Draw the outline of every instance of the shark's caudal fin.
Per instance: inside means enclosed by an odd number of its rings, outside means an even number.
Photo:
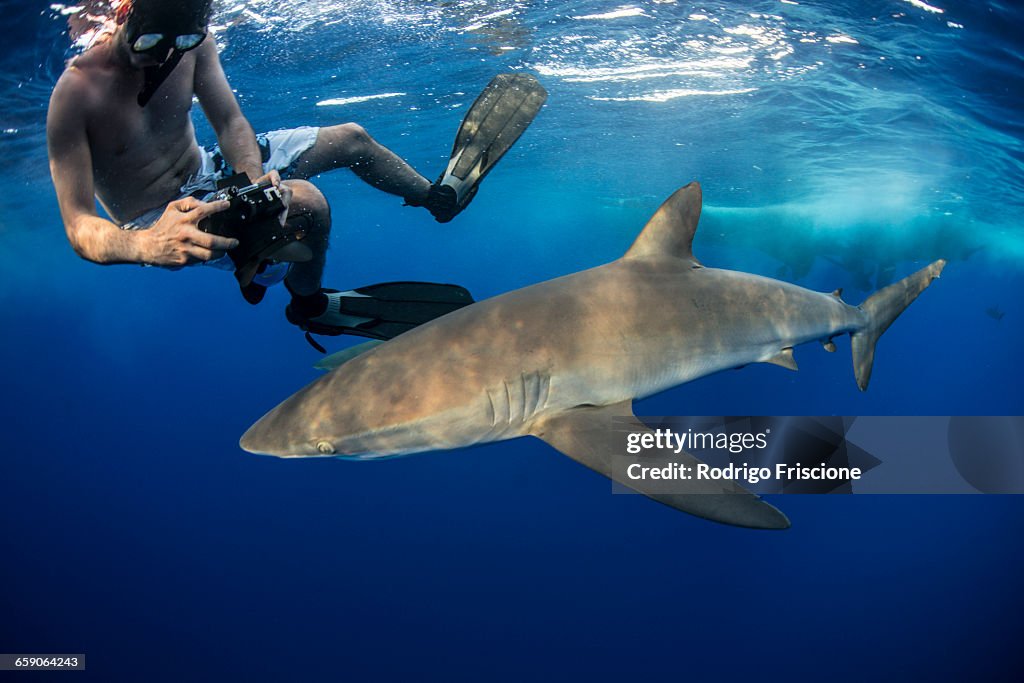
[[[693,181],[671,195],[648,222],[625,255],[625,259],[654,258],[669,256],[692,262],[694,266],[700,266],[692,254],[692,243],[701,211],[702,195],[699,183]]]
[[[871,376],[876,342],[892,323],[941,273],[946,263],[944,260],[938,260],[902,280],[880,290],[863,302],[859,308],[866,314],[868,321],[866,327],[851,334],[853,362],[857,384],[862,391],[866,390]]]
[[[608,406],[588,406],[571,409],[539,422],[531,431],[536,436],[577,462],[625,486],[677,510],[722,523],[757,529],[785,529],[791,525],[782,512],[732,481],[696,479],[673,481],[629,478],[627,469],[630,464],[637,463],[644,467],[662,468],[675,464],[682,464],[694,472],[699,460],[684,451],[677,453],[667,449],[647,451],[641,455],[626,457],[624,432],[637,433],[651,433],[650,429],[632,414],[631,400]]]

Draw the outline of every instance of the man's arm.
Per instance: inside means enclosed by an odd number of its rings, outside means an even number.
[[[70,70],[60,78],[51,96],[47,118],[47,140],[51,174],[67,236],[74,250],[83,258],[101,264],[145,262],[142,235],[120,230],[111,222],[100,217],[95,210],[92,162],[81,105],[83,99],[89,95],[78,82],[80,77]]]
[[[201,203],[191,198],[170,203],[164,214],[152,228],[142,231],[128,231],[99,216],[95,208],[92,162],[83,110],[89,96],[88,88],[72,68],[60,78],[51,97],[47,119],[47,141],[51,173],[66,233],[72,246],[81,257],[100,264],[133,263],[148,263],[156,265],[182,265],[215,257],[237,245],[237,241],[199,231],[196,225],[204,216],[226,209],[228,202]]]
[[[239,173],[246,173],[253,182],[263,176],[261,157],[253,129],[243,114],[226,78],[218,56],[215,44],[212,37],[204,41],[197,50],[195,73],[195,92],[207,118],[214,130],[222,153],[226,161]]]

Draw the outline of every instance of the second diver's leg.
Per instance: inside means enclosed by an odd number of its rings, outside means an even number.
[[[400,157],[376,141],[359,124],[347,123],[319,129],[315,144],[295,161],[291,177],[304,179],[338,168],[350,168],[356,175],[369,184],[383,191],[402,197],[411,205],[421,205],[426,201],[431,183]]]

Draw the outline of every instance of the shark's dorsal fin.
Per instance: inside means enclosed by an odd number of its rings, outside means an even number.
[[[701,211],[702,195],[699,183],[694,181],[672,194],[661,206],[648,222],[624,257],[628,259],[673,257],[697,263],[692,254],[692,243]]]

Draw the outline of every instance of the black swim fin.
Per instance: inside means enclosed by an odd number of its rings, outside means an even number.
[[[366,286],[343,292],[335,290],[323,290],[328,297],[328,308],[324,313],[310,318],[300,315],[290,304],[285,312],[289,321],[309,333],[333,336],[347,334],[383,340],[391,339],[408,330],[475,302],[469,291],[458,285],[423,282],[390,282]]]
[[[440,223],[447,222],[464,209],[475,195],[481,181],[519,138],[537,115],[547,98],[547,93],[534,76],[522,73],[512,74],[500,74],[491,81],[470,108],[458,130],[447,169],[432,187],[425,205]]]

